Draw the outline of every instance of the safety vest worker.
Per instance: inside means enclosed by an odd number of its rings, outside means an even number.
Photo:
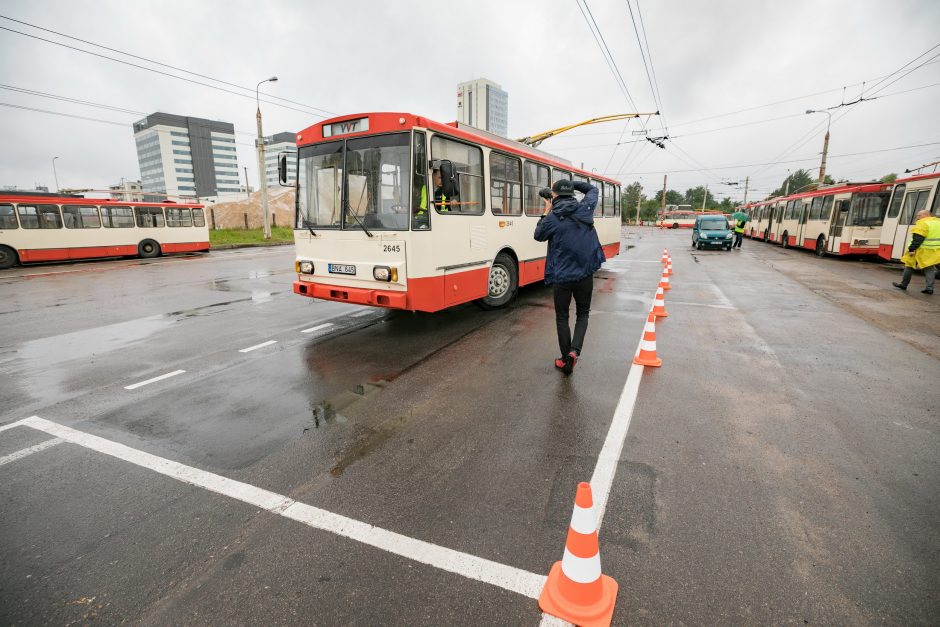
[[[900,260],[909,267],[923,269],[940,264],[940,218],[928,215],[917,220],[911,232],[912,236],[907,250]]]
[[[742,234],[745,232],[745,228],[746,220],[743,219],[736,221],[734,228],[734,232]]]

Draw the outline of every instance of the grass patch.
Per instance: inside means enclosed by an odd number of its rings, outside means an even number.
[[[209,231],[211,246],[242,245],[261,245],[273,243],[293,243],[293,229],[285,227],[273,227],[271,230],[272,238],[266,241],[263,237],[263,229],[218,229]]]

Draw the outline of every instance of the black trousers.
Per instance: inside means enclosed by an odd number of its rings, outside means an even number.
[[[580,281],[571,283],[554,284],[554,300],[559,348],[563,357],[573,350],[580,356],[587,329],[593,288],[593,276],[588,276]],[[569,310],[572,297],[574,297],[576,308],[576,319],[573,339],[569,326]]]
[[[740,248],[742,243],[743,237],[743,233],[735,232],[734,235],[734,242],[732,247],[735,247]]]

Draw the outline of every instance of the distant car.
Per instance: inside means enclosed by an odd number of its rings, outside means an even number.
[[[704,248],[723,248],[730,251],[733,240],[733,235],[728,221],[722,214],[712,216],[698,216],[693,226],[692,239],[692,246],[700,250]]]

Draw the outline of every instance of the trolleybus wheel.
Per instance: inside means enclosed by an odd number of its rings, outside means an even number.
[[[488,284],[488,295],[477,302],[483,309],[496,309],[504,306],[512,300],[518,289],[518,271],[515,261],[508,255],[500,252],[496,257],[489,271]]]
[[[782,247],[785,249],[789,248],[788,233],[784,231],[782,238]]]
[[[679,224],[677,223],[673,223],[671,227],[673,229],[677,229],[679,228]]]
[[[821,257],[825,257],[825,240],[823,236],[820,236],[817,240],[816,245],[815,252],[817,256]]]
[[[154,258],[159,256],[161,252],[160,245],[152,239],[148,239],[140,242],[138,246],[138,256],[141,258]]]
[[[0,269],[6,269],[11,267],[18,262],[18,254],[11,248],[0,245]]]

